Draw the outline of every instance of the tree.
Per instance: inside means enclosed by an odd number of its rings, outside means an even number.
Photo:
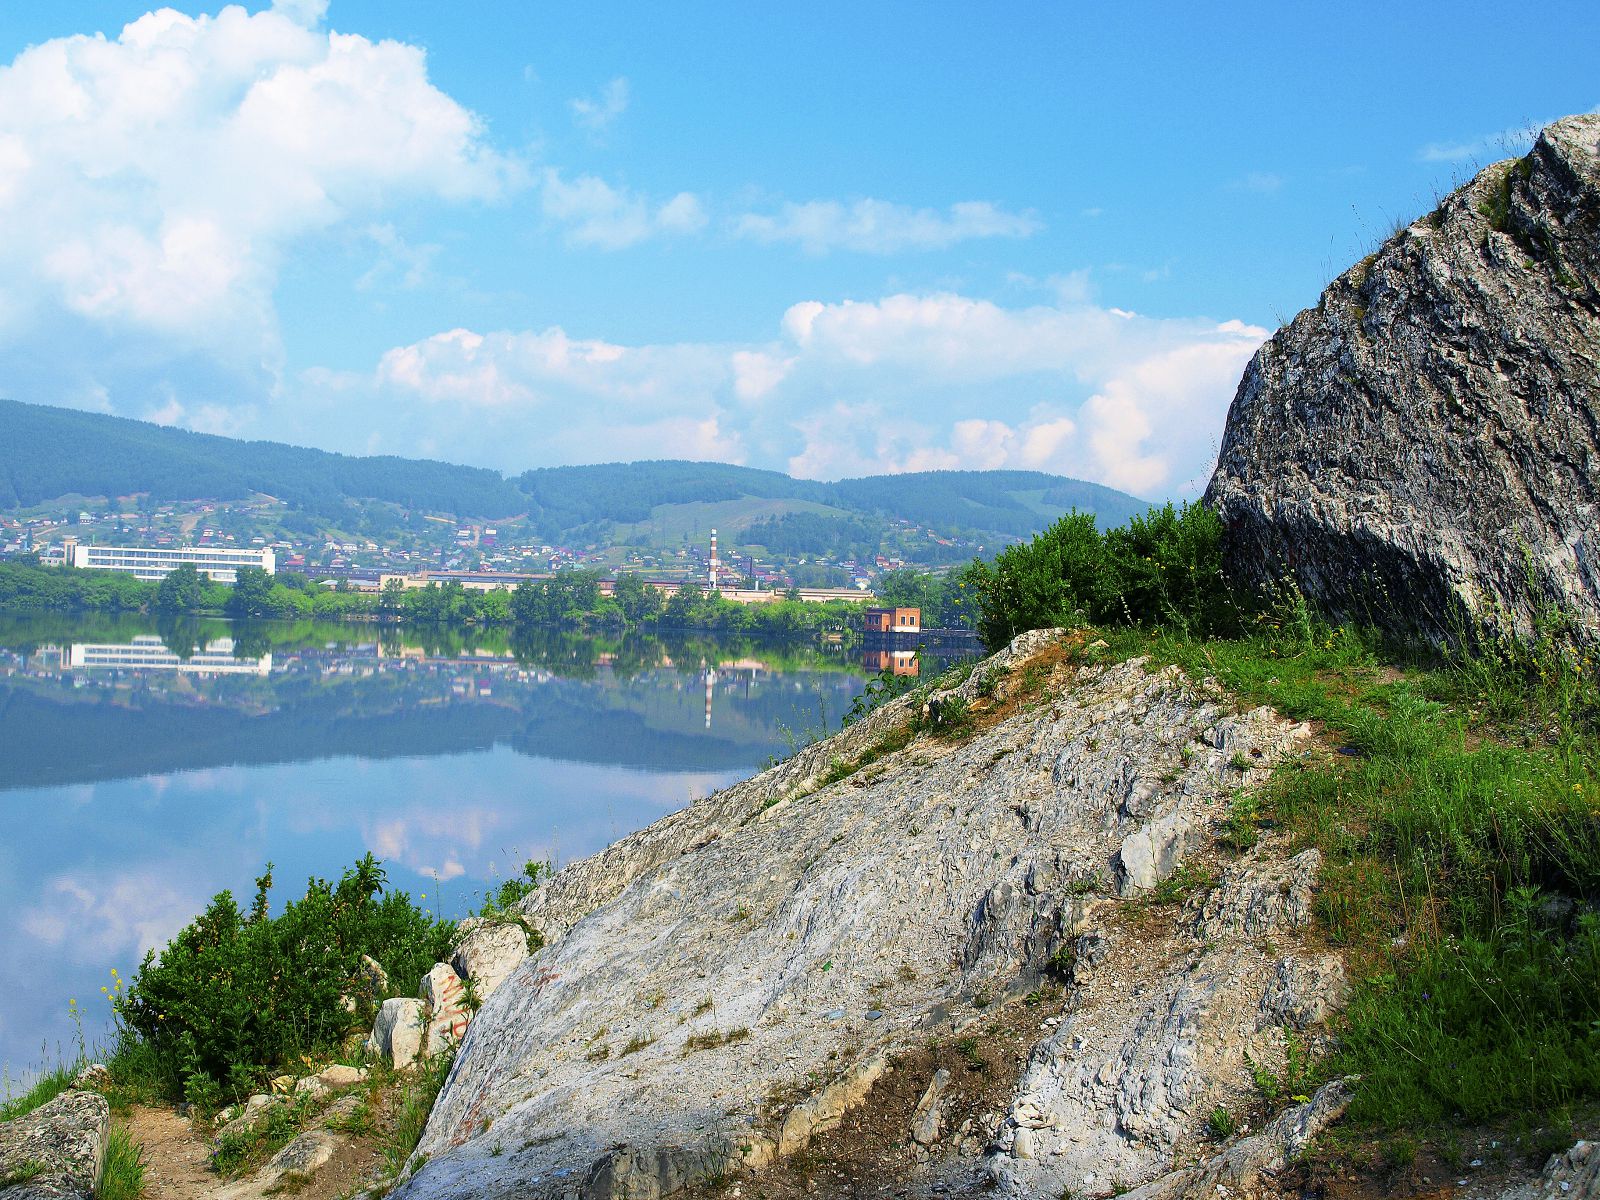
[[[658,618],[663,610],[662,594],[658,588],[647,584],[636,574],[620,574],[615,585],[613,597],[626,620],[632,623],[646,622]]]
[[[204,583],[200,574],[193,564],[185,562],[167,574],[162,580],[157,590],[155,607],[163,613],[192,612],[200,608],[203,599]]]
[[[234,617],[266,617],[275,614],[272,599],[273,579],[263,568],[245,566],[238,569],[234,586],[226,604],[226,611]]]

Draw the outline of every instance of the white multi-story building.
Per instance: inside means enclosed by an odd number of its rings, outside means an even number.
[[[273,657],[267,653],[258,658],[235,656],[233,639],[215,639],[186,659],[171,651],[157,636],[143,635],[134,638],[130,644],[73,644],[63,657],[62,668],[165,670],[210,674],[231,674],[270,675]]]
[[[275,555],[271,548],[192,547],[186,548],[151,548],[106,546],[69,543],[65,549],[66,565],[78,568],[123,571],[145,580],[160,580],[179,566],[188,563],[215,582],[234,583],[240,567],[257,567],[275,575]]]

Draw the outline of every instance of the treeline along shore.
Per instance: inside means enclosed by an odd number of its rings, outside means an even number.
[[[634,628],[693,629],[767,636],[808,635],[859,628],[862,609],[873,599],[808,601],[792,590],[760,604],[739,603],[689,580],[670,595],[636,575],[621,574],[609,596],[602,593],[599,571],[564,570],[547,579],[527,579],[514,588],[474,591],[453,580],[410,589],[393,580],[376,593],[322,585],[312,576],[295,573],[270,574],[257,567],[240,568],[236,584],[217,583],[187,564],[159,581],[143,581],[129,574],[41,565],[34,559],[0,562],[0,613],[143,613],[155,615],[210,615],[249,619],[303,619],[368,620],[428,626],[525,627],[543,626],[592,630]],[[983,563],[976,562],[946,576],[903,569],[884,575],[874,596],[883,604],[921,608],[925,627],[972,628]]]

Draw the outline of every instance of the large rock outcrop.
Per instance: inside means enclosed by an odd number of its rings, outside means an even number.
[[[28,1114],[0,1125],[0,1194],[8,1200],[89,1200],[97,1191],[104,1168],[110,1125],[108,1101],[97,1092],[73,1088]]]
[[[1248,1064],[1281,1058],[1285,1022],[1311,1019],[1306,989],[1332,977],[1301,939],[1318,864],[1316,853],[1271,860],[1262,846],[1211,871],[1209,899],[1157,909],[1129,903],[1211,853],[1209,832],[1233,795],[1264,780],[1271,764],[1302,747],[1310,732],[1263,709],[1239,713],[1217,689],[1143,662],[1100,663],[1036,632],[976,671],[962,690],[993,724],[963,741],[903,732],[922,696],[904,697],[786,763],[694,805],[561,872],[521,910],[549,943],[511,972],[473,1020],[399,1195],[416,1198],[657,1198],[737,1170],[770,1168],[897,1090],[906,1097],[895,1135],[898,1184],[926,1194],[983,1190],[1009,1196],[1105,1194],[1158,1177],[1205,1147],[1207,1114],[1249,1092]],[[932,1069],[892,1086],[930,1041],[972,1042],[1016,1012],[1024,1039],[984,1110],[948,1116],[951,1096]],[[1048,1008],[1014,999],[1038,985],[1047,966],[1074,981]]]
[[[1206,497],[1226,521],[1226,560],[1234,576],[1262,585],[1290,576],[1320,607],[1334,615],[1444,642],[1479,622],[1498,633],[1527,633],[1553,605],[1577,620],[1584,642],[1600,638],[1600,201],[1600,115],[1584,115],[1551,124],[1526,158],[1494,164],[1332,283],[1317,304],[1271,338],[1252,359],[1230,409],[1218,467]]]

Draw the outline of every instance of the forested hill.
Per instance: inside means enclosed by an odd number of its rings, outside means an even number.
[[[200,499],[235,500],[262,492],[312,514],[338,516],[351,501],[379,501],[462,519],[502,520],[525,513],[533,529],[552,540],[599,540],[653,523],[692,522],[699,530],[720,524],[729,534],[753,527],[772,542],[876,542],[885,521],[902,520],[947,534],[970,533],[1026,538],[1071,508],[1094,513],[1102,526],[1119,525],[1148,505],[1110,488],[1053,475],[1021,471],[939,471],[823,482],[792,478],[779,472],[715,463],[661,461],[536,469],[509,481],[493,470],[394,457],[357,457],[263,441],[243,441],[99,414],[0,400],[0,510],[28,507],[70,495],[111,497],[147,494],[153,502]]]
[[[667,460],[537,469],[524,474],[516,482],[528,494],[530,518],[543,527],[561,531],[649,521],[661,506],[716,503],[746,499],[801,502],[801,514],[838,520],[851,516],[906,520],[944,532],[977,531],[1025,538],[1071,508],[1094,513],[1102,526],[1119,525],[1150,507],[1144,500],[1099,485],[1034,471],[937,471],[847,479],[831,483],[791,478],[781,473],[729,465]]]
[[[156,502],[183,499],[242,499],[254,493],[269,494],[310,512],[334,514],[348,497],[386,501],[431,512],[494,518],[515,515],[526,509],[526,498],[496,471],[437,462],[389,457],[356,457],[262,441],[243,441],[99,414],[0,400],[0,508],[27,506],[70,494],[110,497],[146,493]]]

